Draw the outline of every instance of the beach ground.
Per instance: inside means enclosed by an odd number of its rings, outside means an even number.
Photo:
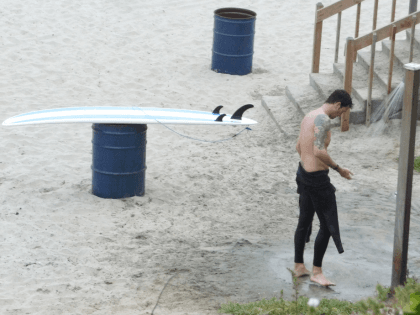
[[[42,109],[78,106],[148,106],[212,111],[217,105],[224,105],[224,111],[230,114],[245,103],[256,105],[244,115],[260,123],[229,141],[210,143],[183,138],[160,125],[148,125],[146,196],[114,200],[98,198],[91,193],[92,133],[91,124],[58,124],[0,128],[0,213],[2,249],[0,264],[0,309],[2,314],[150,314],[160,298],[154,314],[217,314],[220,304],[229,301],[248,302],[280,295],[282,289],[286,299],[294,293],[292,279],[287,268],[293,268],[293,238],[298,218],[298,200],[295,178],[299,157],[295,149],[301,119],[285,95],[287,84],[309,83],[315,1],[303,0],[280,4],[276,1],[175,1],[77,1],[10,2],[1,9],[2,44],[0,86],[1,121],[18,114]],[[355,300],[374,295],[376,282],[390,286],[401,121],[394,120],[383,135],[372,137],[364,125],[352,125],[347,133],[333,128],[329,152],[334,161],[356,174],[350,181],[330,171],[331,180],[336,188],[341,236],[345,252],[340,256],[331,241],[324,260],[325,274],[338,284],[332,289],[319,288],[302,278],[300,292],[308,296]],[[210,70],[214,10],[222,7],[239,6],[258,12],[253,72],[245,77],[216,73]],[[413,196],[408,266],[412,276],[420,273],[419,239],[416,235],[420,205],[420,176],[413,177]],[[242,130],[237,127],[170,126],[178,132],[197,139],[216,140],[230,137]],[[334,41],[323,43],[321,71],[331,72]],[[261,105],[263,95],[279,123],[292,137],[283,137]],[[313,246],[318,222],[315,218],[313,233],[305,255],[308,268],[312,268]],[[335,38],[335,20],[324,24],[324,38]],[[388,23],[389,5],[385,3],[379,14],[379,25]],[[343,41],[354,20],[351,14],[343,20]],[[397,17],[406,14],[408,0],[397,5]],[[371,28],[371,20],[365,18],[361,24],[361,30]],[[415,155],[420,155],[420,140],[417,136]]]

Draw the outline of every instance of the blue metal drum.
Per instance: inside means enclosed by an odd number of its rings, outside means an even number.
[[[92,124],[93,133],[92,172],[92,193],[98,197],[115,199],[136,196],[143,196],[145,192],[146,150],[146,137],[147,125],[143,124]]]
[[[211,69],[216,72],[225,73],[235,75],[246,75],[252,71],[252,66],[253,50],[255,27],[256,13],[250,10],[235,8],[224,8],[214,11],[214,32],[213,45],[212,62]]]

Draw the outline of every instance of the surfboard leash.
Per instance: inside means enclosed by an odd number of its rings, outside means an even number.
[[[236,134],[228,138],[213,141],[200,139],[191,137],[186,135],[184,135],[176,131],[169,127],[165,124],[154,118],[154,120],[168,129],[173,132],[177,134],[182,137],[197,141],[203,142],[214,143],[227,141],[232,139],[240,134],[245,130],[252,131],[252,129],[248,127],[246,127],[242,130]],[[151,117],[146,113],[139,107],[143,112],[146,116]]]
[[[214,143],[227,141],[232,139],[240,134],[244,131],[247,130],[251,131],[252,129],[248,127],[245,128],[236,134],[228,138],[213,141],[200,139],[195,138],[181,134],[162,123],[157,120],[155,121],[157,121],[168,129],[177,134],[183,137],[193,140],[203,142]]]

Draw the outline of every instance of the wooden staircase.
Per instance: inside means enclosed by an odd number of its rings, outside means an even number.
[[[341,63],[333,63],[333,73],[313,73],[309,74],[309,85],[301,86],[286,86],[286,94],[302,117],[312,110],[320,107],[334,90],[343,88],[345,64]],[[366,110],[368,94],[368,81],[370,62],[370,51],[359,51],[357,54],[357,62],[354,63],[353,73],[352,96],[354,106],[350,114],[350,123],[355,124],[364,124],[366,120]],[[388,69],[391,40],[382,40],[382,51],[377,50],[375,59],[374,76],[372,94],[372,114],[380,106],[387,94]],[[406,30],[406,40],[395,40],[394,61],[392,79],[392,90],[403,80],[405,72],[403,65],[409,61],[410,30]],[[413,62],[420,63],[420,36],[416,30]],[[340,117],[333,120],[334,126],[340,126]],[[392,118],[401,118],[401,108],[398,114]],[[420,119],[420,110],[417,118]]]

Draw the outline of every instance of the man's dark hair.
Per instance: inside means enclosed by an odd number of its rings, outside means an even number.
[[[333,103],[339,102],[341,103],[340,108],[347,107],[348,107],[351,109],[353,105],[351,97],[345,90],[339,89],[337,90],[336,90],[330,95],[326,101],[326,103],[331,104],[335,104]]]

